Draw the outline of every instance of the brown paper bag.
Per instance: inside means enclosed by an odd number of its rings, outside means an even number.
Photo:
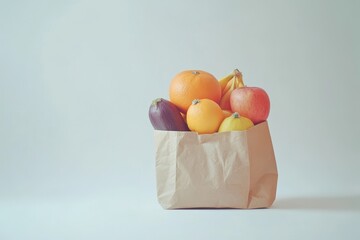
[[[166,209],[183,208],[261,208],[270,207],[275,199],[278,174],[271,138],[267,122],[263,122],[246,131],[238,131],[199,135],[193,132],[160,131],[155,129],[157,191],[158,200],[161,206]]]

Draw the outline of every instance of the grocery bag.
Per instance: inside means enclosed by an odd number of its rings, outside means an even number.
[[[245,131],[235,131],[210,134],[199,134],[195,132],[177,131],[165,131],[155,130],[157,198],[161,206],[166,209],[189,208],[269,208],[275,200],[277,186],[278,174],[272,142],[267,120]]]

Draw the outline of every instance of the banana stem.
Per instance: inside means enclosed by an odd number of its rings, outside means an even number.
[[[241,72],[237,69],[235,69],[234,72],[234,74],[238,80],[238,85],[236,86],[240,87],[244,87],[243,76]]]
[[[232,84],[230,90],[231,88],[231,91],[235,89],[236,83],[236,76],[234,80],[233,78]]]

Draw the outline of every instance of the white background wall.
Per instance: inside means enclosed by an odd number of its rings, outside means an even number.
[[[360,109],[359,105],[360,73],[360,1],[280,1],[193,1],[129,0],[21,1],[0,2],[0,239],[89,239],[128,237],[148,236],[149,231],[159,237],[172,236],[172,230],[180,237],[202,236],[213,237],[262,237],[277,232],[278,238],[305,233],[319,237],[360,236],[359,230],[353,227],[359,224],[360,180]],[[152,99],[159,97],[168,98],[168,86],[172,76],[185,69],[202,69],[212,73],[219,78],[231,72],[235,67],[243,71],[245,83],[250,86],[260,86],[268,92],[272,103],[269,122],[279,169],[278,199],[273,208],[254,213],[250,211],[236,212],[187,211],[183,212],[163,211],[156,202],[153,133],[147,114]],[[310,209],[299,218],[293,219],[292,209]],[[253,228],[262,224],[269,226],[260,232]],[[290,224],[286,231],[281,231],[284,220]],[[319,209],[330,214],[320,218]],[[275,212],[279,209],[288,209],[289,213]],[[247,217],[237,223],[237,215]],[[207,228],[213,224],[221,228]]]

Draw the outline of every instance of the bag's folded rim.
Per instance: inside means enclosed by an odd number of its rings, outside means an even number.
[[[217,132],[209,134],[200,134],[196,132],[192,131],[176,131],[158,130],[154,130],[154,131],[159,133],[166,132],[178,132],[186,134],[201,135],[217,135],[226,134],[230,132],[250,132],[265,125],[268,125],[268,122],[266,121],[264,121],[246,130],[240,131],[233,131],[221,132]]]

